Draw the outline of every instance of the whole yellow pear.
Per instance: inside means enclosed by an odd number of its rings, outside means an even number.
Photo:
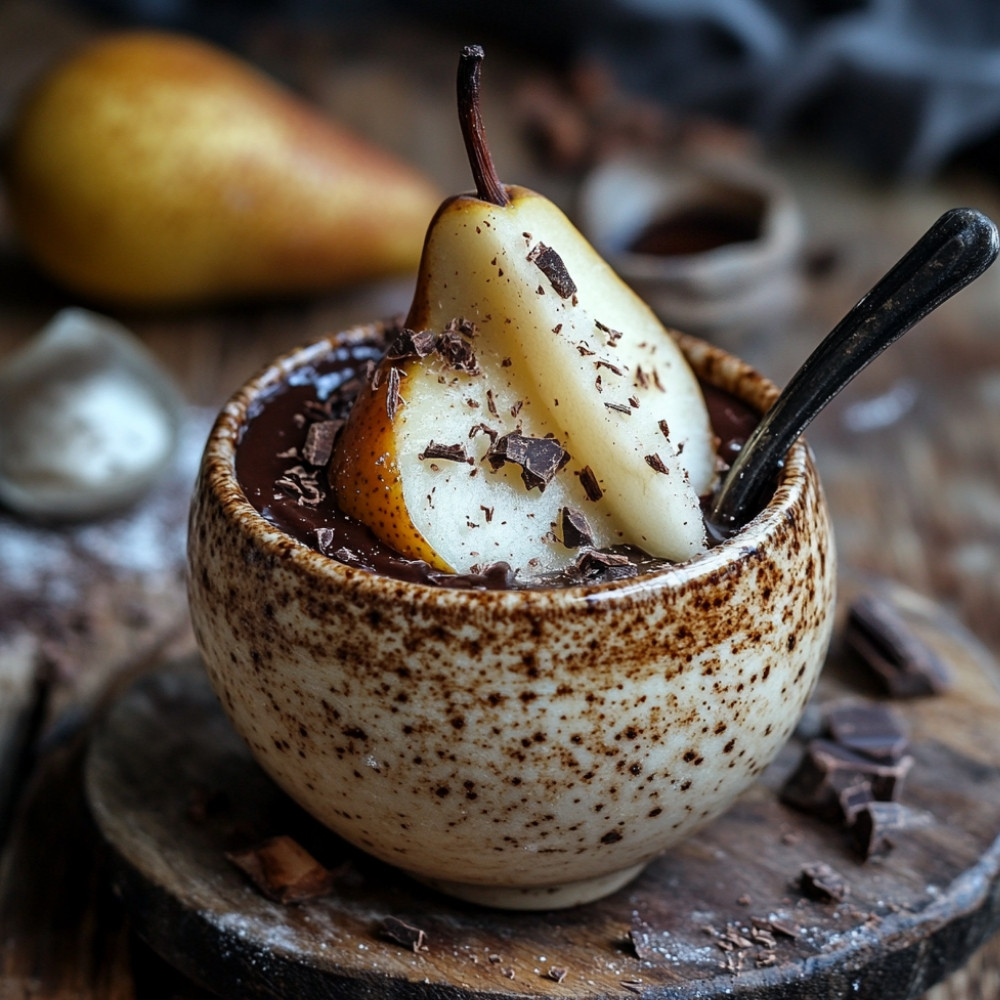
[[[87,46],[51,70],[28,95],[14,121],[5,168],[11,216],[30,255],[59,282],[90,298],[126,305],[175,305],[248,296],[268,296],[318,290],[417,268],[427,223],[441,197],[420,173],[330,122],[295,96],[243,62],[202,41],[167,33],[147,31],[109,35]]]

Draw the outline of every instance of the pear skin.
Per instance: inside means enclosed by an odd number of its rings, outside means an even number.
[[[244,297],[276,296],[322,290],[417,268],[427,221],[441,199],[434,186],[415,170],[337,126],[252,67],[199,40],[148,30],[111,35],[89,45],[50,71],[27,97],[14,120],[4,171],[12,219],[30,255],[58,281],[88,298],[124,305],[168,306]]]

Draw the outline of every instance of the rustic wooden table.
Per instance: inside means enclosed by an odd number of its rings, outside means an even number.
[[[191,404],[188,439],[167,486],[124,520],[61,537],[0,518],[0,844],[0,997],[191,999],[202,995],[132,935],[127,914],[108,888],[105,854],[84,805],[80,762],[91,724],[129,676],[168,654],[191,650],[182,585],[184,499],[207,419],[228,392],[273,355],[329,330],[406,309],[412,282],[403,279],[290,302],[174,313],[116,312],[179,380]],[[842,566],[903,582],[952,612],[996,656],[1000,656],[1000,321],[1000,267],[935,313],[856,381],[809,432],[832,508]],[[1000,188],[980,175],[951,175],[919,186],[878,184],[808,154],[790,151],[772,161],[793,186],[807,222],[805,305],[783,328],[744,334],[734,348],[780,383],[830,327],[945,208],[967,203],[1000,218]],[[457,40],[415,25],[330,35],[265,24],[245,37],[246,54],[379,142],[421,166],[448,191],[469,186],[450,95]],[[105,27],[50,3],[10,0],[0,7],[0,130],[26,82],[55,55]],[[0,360],[73,299],[38,275],[20,255],[0,203]],[[539,165],[520,131],[516,102],[495,101],[490,134],[504,175],[545,190],[571,208],[574,182]],[[992,942],[930,994],[939,999],[1000,996],[1000,943]],[[491,88],[512,93],[526,73],[537,82],[543,72],[499,51],[491,65]]]

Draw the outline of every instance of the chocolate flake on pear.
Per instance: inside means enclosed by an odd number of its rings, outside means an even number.
[[[581,484],[588,499],[595,502],[599,500],[603,497],[603,491],[592,468],[588,465],[577,473]]]
[[[514,430],[492,442],[485,456],[494,471],[499,470],[507,461],[520,466],[522,479],[527,489],[538,488],[541,493],[569,460],[569,453],[552,437],[543,438],[528,437]]]
[[[560,509],[559,516],[563,545],[568,548],[580,548],[593,545],[594,541],[592,530],[584,514],[575,508],[565,506]]]
[[[436,344],[436,351],[453,369],[471,375],[477,375],[481,373],[474,351],[468,341],[458,331],[449,329],[439,337]]]
[[[577,292],[577,286],[570,275],[562,258],[556,251],[543,243],[539,242],[530,251],[527,258],[539,268],[549,281],[552,287],[561,298],[565,299],[569,298]]]
[[[644,456],[644,460],[648,466],[658,473],[663,474],[668,474],[668,470],[661,458],[657,453],[653,453]]]
[[[417,455],[420,460],[433,459],[439,459],[470,464],[474,461],[461,443],[449,445],[441,444],[431,440],[424,450]]]

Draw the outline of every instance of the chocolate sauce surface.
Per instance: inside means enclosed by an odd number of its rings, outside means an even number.
[[[586,552],[572,569],[553,577],[516,578],[507,563],[495,563],[478,573],[454,574],[440,571],[423,561],[404,558],[384,544],[363,524],[341,512],[327,489],[325,464],[311,464],[323,458],[311,444],[345,420],[361,384],[384,351],[386,343],[381,339],[335,349],[320,362],[296,368],[287,379],[256,401],[236,447],[236,476],[249,502],[265,519],[306,545],[341,562],[405,581],[458,588],[493,589],[527,589],[603,582],[653,570],[667,563],[633,547],[623,546],[607,552]],[[713,426],[719,439],[719,457],[728,465],[758,421],[760,415],[733,396],[707,384],[701,384]]]

